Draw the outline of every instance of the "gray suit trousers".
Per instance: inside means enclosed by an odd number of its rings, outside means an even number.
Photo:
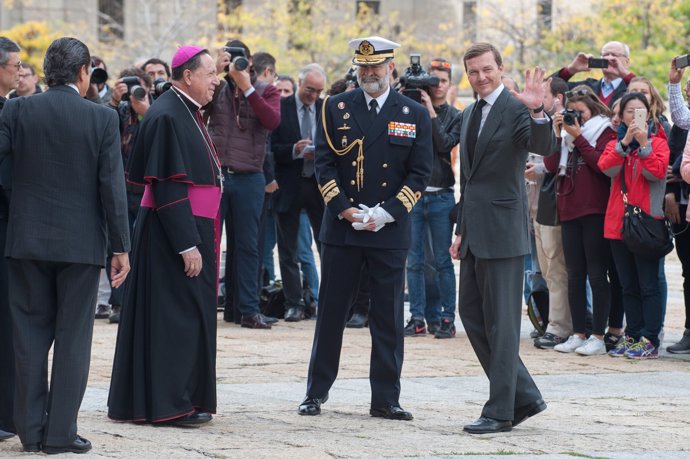
[[[539,391],[519,356],[520,331],[522,307],[522,290],[524,262],[524,256],[495,259],[485,259],[477,258],[470,251],[460,264],[459,313],[471,344],[490,382],[490,396],[483,409],[482,416],[500,420],[513,420],[515,410],[542,398]]]

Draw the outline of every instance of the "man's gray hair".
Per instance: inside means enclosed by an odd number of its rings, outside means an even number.
[[[0,64],[5,64],[9,59],[9,53],[18,53],[21,49],[17,43],[10,39],[4,36],[0,36]]]
[[[630,51],[629,46],[625,43],[618,41],[611,41],[604,44],[601,49],[603,50],[607,45],[614,44],[620,45],[623,47],[624,51],[625,57],[629,58],[630,56]]]
[[[316,72],[320,74],[323,78],[325,83],[327,80],[327,76],[324,70],[319,64],[315,63],[310,63],[301,69],[298,75],[298,79],[300,83],[303,82],[306,77],[311,73]]]

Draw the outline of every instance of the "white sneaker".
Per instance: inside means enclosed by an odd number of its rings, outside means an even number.
[[[601,355],[606,354],[606,349],[604,341],[593,336],[590,336],[582,345],[575,350],[576,353],[582,355]]]
[[[584,344],[585,340],[576,335],[571,335],[566,342],[559,344],[554,347],[554,350],[564,353],[571,353]]]

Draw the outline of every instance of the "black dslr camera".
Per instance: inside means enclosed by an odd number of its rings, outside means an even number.
[[[153,94],[154,100],[172,87],[172,83],[162,78],[158,78],[153,81],[153,90],[154,88]]]
[[[96,84],[98,85],[106,83],[108,79],[108,75],[106,71],[99,67],[95,67],[92,63],[92,68],[90,80],[90,84]]]
[[[233,64],[235,69],[241,71],[245,70],[249,66],[249,62],[246,55],[245,49],[241,47],[224,47],[223,50],[230,55],[230,59]],[[226,69],[227,72],[229,70],[229,66]]]
[[[140,85],[139,77],[134,76],[128,76],[122,78],[122,82],[128,86],[128,93],[123,94],[121,101],[130,101],[130,94],[139,100],[144,100],[147,96],[147,92],[145,88]]]
[[[577,123],[581,125],[582,123],[581,113],[573,109],[568,108],[563,110],[563,120],[564,124],[571,125],[575,125],[577,119]]]
[[[405,74],[400,79],[400,84],[403,89],[403,95],[407,96],[420,103],[421,103],[421,90],[428,91],[429,87],[438,86],[439,80],[437,76],[432,76],[424,70],[421,64],[421,55],[417,53],[412,53],[410,56],[410,66],[405,70]]]

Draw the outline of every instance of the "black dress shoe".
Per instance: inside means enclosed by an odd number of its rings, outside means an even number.
[[[325,403],[328,399],[328,393],[323,398],[319,398],[307,396],[302,403],[298,406],[298,414],[312,416],[316,415],[320,415],[321,411],[321,404]]]
[[[527,419],[545,410],[547,406],[543,399],[540,399],[536,401],[515,410],[514,419],[512,424],[513,428]]]
[[[210,422],[212,419],[212,414],[203,411],[197,410],[192,413],[188,415],[170,420],[165,422],[165,424],[177,426],[194,426]]]
[[[75,453],[78,454],[86,453],[92,449],[91,443],[86,439],[80,436],[76,436],[78,437],[69,445],[63,446],[55,446],[43,445],[42,451],[47,454]]]
[[[242,316],[241,323],[241,327],[247,328],[258,329],[271,329],[271,325],[265,322],[262,314],[256,314],[248,316]]]
[[[300,306],[295,307],[290,307],[285,314],[285,322],[297,322],[305,319],[305,312],[304,307]]]
[[[482,434],[491,433],[508,432],[512,430],[512,425],[511,421],[503,420],[498,420],[482,416],[472,423],[464,426],[463,430],[468,433],[473,434]]]
[[[368,324],[367,316],[363,314],[354,313],[350,319],[346,324],[346,328],[364,328]]]
[[[23,452],[32,453],[36,453],[41,451],[41,444],[39,443],[31,443],[29,444],[22,444],[22,448]]]
[[[392,420],[403,420],[408,421],[413,420],[413,414],[403,409],[397,405],[392,405],[388,407],[378,408],[370,408],[370,415],[374,417],[378,417],[387,419]]]
[[[268,316],[262,314],[262,317],[265,323],[272,325],[280,321],[279,320],[279,319],[274,317]]]
[[[1,429],[0,430],[0,441],[9,439],[15,436],[15,434],[11,432],[5,431]]]

